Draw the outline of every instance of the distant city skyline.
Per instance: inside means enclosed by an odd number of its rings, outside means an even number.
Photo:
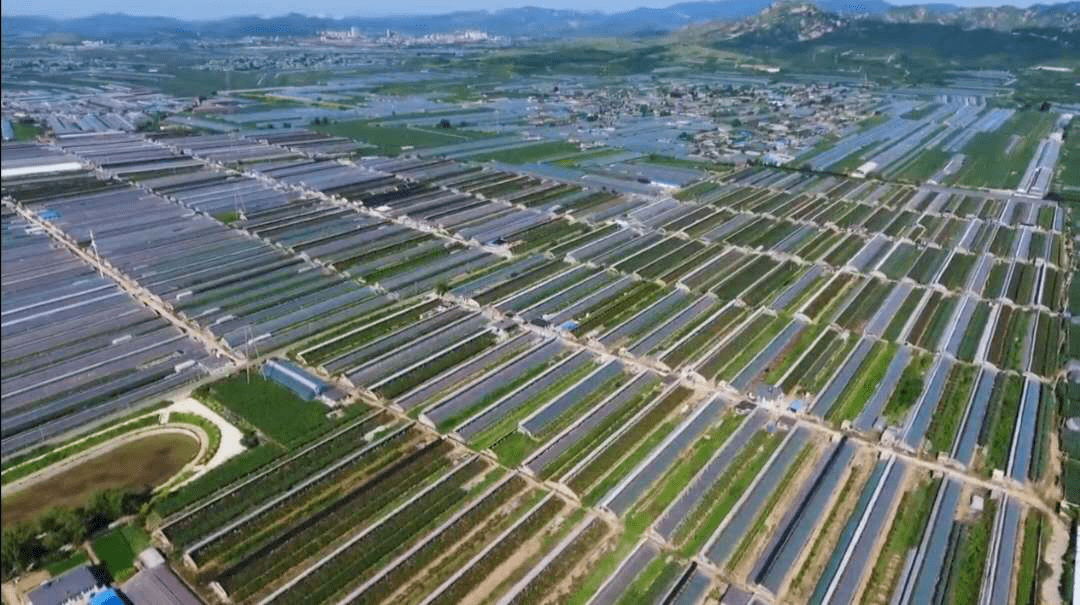
[[[183,2],[140,2],[133,0],[91,0],[76,2],[69,0],[2,0],[2,11],[5,16],[42,16],[56,18],[76,18],[105,13],[123,13],[128,15],[170,17],[188,20],[209,20],[242,15],[278,16],[294,12],[314,16],[338,18],[349,17],[375,17],[398,15],[436,14],[467,10],[496,10],[532,6],[556,9],[595,11],[610,13],[624,11],[639,7],[661,8],[677,3],[669,0],[637,0],[629,3],[617,0],[536,0],[524,2],[509,2],[497,0],[470,0],[466,2],[435,2],[431,0],[400,0],[392,4],[393,9],[385,10],[386,4],[378,3],[366,6],[353,0],[307,0],[299,4],[296,0],[266,0],[260,2],[223,3],[218,0],[187,0]],[[994,6],[1009,5],[1025,7],[1037,2],[998,2],[983,0],[953,0],[952,4],[963,6]],[[925,3],[900,0],[885,0],[897,5],[918,4]]]

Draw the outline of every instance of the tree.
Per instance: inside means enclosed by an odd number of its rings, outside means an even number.
[[[438,127],[444,129],[448,129],[452,128],[452,126],[449,120],[444,118],[438,123]]]
[[[246,431],[241,440],[241,444],[245,447],[249,448],[253,448],[259,445],[259,439],[257,434],[253,431]]]
[[[89,534],[106,526],[123,515],[124,511],[124,493],[117,489],[106,489],[93,495],[84,508],[84,519]]]
[[[73,510],[64,507],[52,508],[44,514],[39,522],[39,532],[43,534],[42,541],[44,547],[49,550],[58,550],[65,545],[81,542],[85,536],[85,529],[82,518]]]
[[[44,550],[36,535],[36,529],[32,524],[24,523],[19,523],[2,531],[0,554],[2,557],[2,571],[5,579],[23,572],[39,559]]]

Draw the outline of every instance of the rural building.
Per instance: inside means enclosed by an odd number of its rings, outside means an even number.
[[[132,605],[202,605],[201,602],[170,568],[161,554],[157,549],[150,547],[140,553],[137,560],[141,569],[120,588]]]
[[[330,385],[293,364],[283,360],[272,359],[266,362],[262,369],[262,373],[265,377],[274,381],[287,388],[306,400],[314,399],[329,389]]]
[[[116,590],[112,588],[107,589],[98,593],[91,598],[90,605],[126,605]]]
[[[27,595],[31,605],[82,605],[90,602],[90,598],[99,592],[106,586],[105,582],[95,574],[91,567],[83,565],[46,581]]]

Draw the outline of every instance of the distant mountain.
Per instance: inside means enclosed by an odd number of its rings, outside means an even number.
[[[814,40],[846,26],[852,19],[824,10],[808,2],[777,2],[756,15],[736,21],[721,21],[695,26],[688,29],[688,34],[697,31],[702,34],[707,41],[714,43],[725,40],[753,40],[764,44],[777,43],[784,44]]]
[[[981,28],[1008,31],[1025,28],[1050,28],[1072,30],[1080,29],[1080,2],[1075,1],[1050,5],[1034,5],[1024,8],[1009,6],[958,8],[954,6],[934,4],[890,7],[881,17],[883,21],[905,23],[932,23],[961,26],[967,29]]]
[[[332,19],[313,17],[295,13],[271,18],[242,16],[212,21],[190,21],[158,17],[136,17],[120,14],[105,14],[82,18],[63,20],[29,16],[2,16],[3,36],[34,37],[52,34],[68,34],[86,39],[129,40],[134,39],[233,38],[249,36],[311,36],[322,30],[356,28],[365,33],[376,34],[389,30],[414,35],[476,29],[504,36],[543,38],[594,36],[639,36],[664,34],[705,22],[738,20],[754,16],[771,6],[772,0],[714,0],[681,3],[658,9],[638,8],[613,14],[528,7],[489,11],[461,11],[438,15],[425,15]],[[822,11],[848,18],[882,19],[891,22],[945,24],[1006,30],[1029,27],[1076,28],[1080,18],[1080,2],[1034,6],[1024,9],[1009,7],[973,9],[944,4],[897,7],[880,0],[816,0],[813,4]]]
[[[1013,24],[1026,23],[1007,31],[1000,21],[993,22],[996,27],[967,27],[966,22],[955,17],[925,18],[921,12],[907,18],[846,16],[830,13],[806,2],[780,2],[754,16],[735,21],[718,21],[694,25],[672,36],[672,42],[685,46],[728,51],[758,59],[773,65],[804,70],[843,71],[898,81],[940,81],[949,70],[968,69],[1013,70],[1049,61],[1080,59],[1080,31],[1036,26],[1042,21],[1040,10],[1030,10],[1028,19],[1014,19]],[[1076,15],[1066,13],[1054,23],[1068,25]]]

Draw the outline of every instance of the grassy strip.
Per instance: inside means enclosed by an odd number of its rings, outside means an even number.
[[[957,353],[957,357],[964,361],[971,362],[974,358],[989,316],[990,307],[985,301],[980,301],[976,306],[972,315],[969,321]]]
[[[376,392],[381,396],[388,399],[392,399],[431,379],[442,372],[455,366],[469,359],[494,345],[497,339],[495,334],[489,332],[448,350],[434,359],[429,360],[425,363],[377,388]]]
[[[658,557],[647,566],[642,572],[629,586],[618,601],[616,605],[638,605],[642,603],[657,603],[663,595],[659,593],[672,582],[681,570],[681,565],[675,560],[670,558]]]
[[[270,463],[284,452],[274,444],[264,444],[231,458],[220,466],[214,468],[177,491],[164,495],[155,505],[155,510],[162,518],[177,512],[198,500],[205,498],[229,484],[263,466]]]
[[[610,528],[605,522],[597,518],[592,521],[548,566],[517,594],[511,602],[514,605],[537,604],[545,602],[548,596],[554,593],[564,578],[584,569],[588,563],[586,557],[596,545],[601,543],[608,535]]]
[[[611,414],[586,434],[574,445],[568,449],[538,473],[544,479],[560,475],[571,468],[638,412],[652,399],[659,387],[659,381],[654,381],[650,385],[621,406],[617,412]]]
[[[932,506],[941,481],[932,480],[921,483],[914,489],[904,494],[892,523],[881,551],[878,556],[869,575],[867,587],[863,593],[861,603],[868,605],[881,601],[883,596],[892,594],[908,551],[918,546],[929,518]]]
[[[951,447],[961,419],[968,406],[978,373],[977,367],[965,364],[955,364],[952,368],[940,400],[933,416],[927,433],[927,437],[931,451],[937,452],[949,451]]]
[[[1043,384],[1041,391],[1031,465],[1029,469],[1029,477],[1035,481],[1041,479],[1047,468],[1050,444],[1050,435],[1056,420],[1056,411],[1058,407],[1056,403],[1053,387]]]
[[[1038,575],[1037,570],[1041,548],[1042,513],[1032,510],[1028,514],[1024,524],[1024,536],[1021,549],[1019,569],[1016,578],[1016,605],[1036,605],[1038,601]]]
[[[763,381],[770,384],[777,384],[791,367],[798,361],[805,351],[811,347],[824,331],[829,327],[826,323],[811,324],[805,328],[792,345],[780,354],[772,366],[767,369],[764,375]]]
[[[583,378],[596,369],[597,365],[596,361],[589,361],[555,382],[533,397],[523,405],[512,411],[492,426],[484,430],[472,440],[471,445],[478,450],[487,449],[513,431],[520,420],[526,417],[545,403]]]
[[[2,474],[2,480],[5,484],[25,477],[59,462],[72,457],[91,448],[111,440],[121,435],[141,429],[158,425],[160,420],[155,414],[131,421],[93,435],[87,438],[39,457],[17,466]]]
[[[521,164],[537,162],[553,156],[566,154],[580,151],[578,145],[561,141],[548,141],[516,148],[493,151],[484,151],[468,156],[468,160],[472,161],[483,162],[495,160],[506,163],[515,164]]]
[[[619,538],[615,547],[607,552],[599,559],[585,578],[577,587],[565,602],[565,605],[585,605],[596,593],[604,581],[613,574],[618,566],[631,552],[636,544],[636,538],[624,532]]]
[[[699,352],[708,348],[719,339],[725,336],[728,328],[743,319],[747,312],[744,308],[737,307],[728,307],[717,318],[675,347],[663,357],[662,361],[670,367],[677,367],[687,360],[694,357]],[[679,332],[688,334],[687,328],[696,327],[700,324],[697,320]],[[712,310],[701,315],[707,317]],[[672,341],[677,342],[678,338]]]
[[[456,427],[464,421],[512,391],[536,377],[563,358],[557,355],[547,361],[537,365],[526,372],[519,374],[478,401],[438,424],[437,428],[440,432],[445,433]]]
[[[651,282],[641,282],[625,290],[596,308],[589,309],[586,317],[572,332],[577,336],[583,336],[597,328],[617,325],[627,318],[653,302],[664,290],[658,285]]]
[[[966,157],[963,166],[954,177],[954,182],[959,185],[975,187],[994,187],[1011,189],[1017,187],[1040,141],[1051,129],[1057,114],[1050,112],[1042,112],[1033,109],[1018,111],[994,132],[978,132],[963,150]],[[1010,144],[1013,135],[1021,137],[1018,144]]]
[[[490,448],[502,463],[510,467],[515,467],[521,464],[523,460],[540,446],[541,442],[532,438],[521,432],[516,430],[503,437]]]
[[[755,357],[792,321],[790,316],[783,314],[774,318],[761,330],[754,335],[753,339],[746,343],[732,360],[719,374],[722,379],[729,382],[734,379],[741,370]]]
[[[1022,395],[1024,381],[1021,377],[1013,375],[1001,375],[1000,382],[996,383],[992,394],[991,409],[994,414],[987,413],[989,424],[984,428],[987,438],[985,442],[985,471],[988,475],[994,468],[1005,469],[1007,462]]]
[[[587,412],[592,411],[593,408],[628,382],[630,376],[624,372],[620,372],[583,396],[561,413],[545,427],[538,431],[534,438],[541,442],[546,442],[557,435],[572,424],[576,420]]]
[[[869,354],[860,366],[853,381],[848,384],[838,401],[831,407],[826,417],[830,421],[840,423],[854,419],[877,389],[899,347],[896,343],[888,343],[879,341],[874,343]]]
[[[961,534],[951,568],[945,602],[951,605],[975,605],[978,600],[983,573],[986,562],[990,537],[997,503],[987,498],[985,509],[979,519],[972,525],[964,525],[960,530]]]
[[[517,527],[502,541],[498,543],[436,598],[432,601],[432,605],[447,605],[460,602],[472,589],[512,555],[520,546],[543,528],[565,507],[564,502],[558,498],[551,498]]]
[[[927,353],[916,353],[905,368],[893,393],[884,409],[884,415],[889,422],[895,424],[905,415],[910,407],[915,404],[922,392],[926,375],[933,360],[933,356]]]
[[[687,400],[693,392],[689,389],[681,386],[671,391],[664,399],[657,403],[632,426],[616,439],[602,452],[567,482],[571,489],[580,494],[591,488],[584,500],[590,505],[594,503],[618,482],[664,438],[675,426],[675,420],[663,421],[668,415]],[[631,453],[619,461],[625,452],[632,448]]]
[[[728,570],[734,570],[756,541],[758,535],[765,529],[765,525],[773,511],[802,467],[810,457],[815,448],[809,443],[800,452],[794,461],[787,469],[784,475],[757,516],[753,524],[745,534],[728,561],[727,566]]]
[[[169,423],[189,424],[198,427],[204,431],[208,438],[209,442],[203,455],[195,464],[201,465],[204,464],[214,457],[220,447],[221,435],[220,428],[212,421],[198,414],[181,412],[170,412],[168,419]]]
[[[373,341],[379,337],[413,323],[425,313],[436,307],[437,301],[430,301],[391,317],[391,315],[402,310],[401,306],[395,305],[366,316],[351,325],[349,329],[360,323],[376,322],[338,340],[330,341],[304,352],[300,357],[307,363],[317,366],[328,360],[356,347]],[[326,339],[333,338],[345,333],[347,329],[342,329],[340,333],[331,333],[326,335]]]
[[[721,523],[751,483],[784,437],[777,433],[770,434],[759,430],[738,454],[722,475],[714,482],[702,500],[702,504],[681,524],[675,534],[674,541],[679,546],[679,551],[683,556],[690,557],[699,551]]]
[[[20,455],[12,457],[4,462],[1,480],[5,483],[9,483],[86,449],[109,440],[119,435],[147,425],[129,426],[132,421],[143,417],[150,413],[170,405],[170,401],[162,401],[100,426],[99,432],[87,436],[81,435],[59,443],[41,446]]]
[[[910,318],[919,302],[924,298],[925,291],[916,287],[907,297],[901,305],[893,319],[883,334],[883,338],[887,340],[895,340],[899,339],[900,334]]]
[[[731,364],[734,357],[752,345],[745,340],[745,335],[751,335],[755,343],[759,340],[759,336],[772,324],[775,318],[767,314],[762,313],[751,318],[739,331],[731,336],[725,344],[715,351],[698,366],[697,370],[706,380],[712,380],[720,378],[723,370]]]
[[[824,388],[829,380],[856,345],[858,340],[854,334],[844,334],[833,338],[826,344],[826,348],[820,356],[808,355],[792,375],[791,380],[797,380],[800,387],[808,394],[816,394]],[[808,368],[804,371],[799,371],[804,364]]]
[[[660,478],[626,516],[625,525],[627,531],[635,535],[642,534],[678,496],[700,470],[706,465],[716,452],[743,421],[745,417],[734,414],[727,414],[719,425],[715,426],[693,444],[689,451]]]
[[[853,467],[837,497],[836,504],[830,508],[829,512],[812,542],[809,552],[799,570],[790,584],[792,593],[807,580],[809,571],[814,562],[818,559],[827,546],[826,541],[828,536],[832,534],[838,523],[843,523],[845,519],[840,517],[840,503],[847,502],[862,483],[858,467]]]

